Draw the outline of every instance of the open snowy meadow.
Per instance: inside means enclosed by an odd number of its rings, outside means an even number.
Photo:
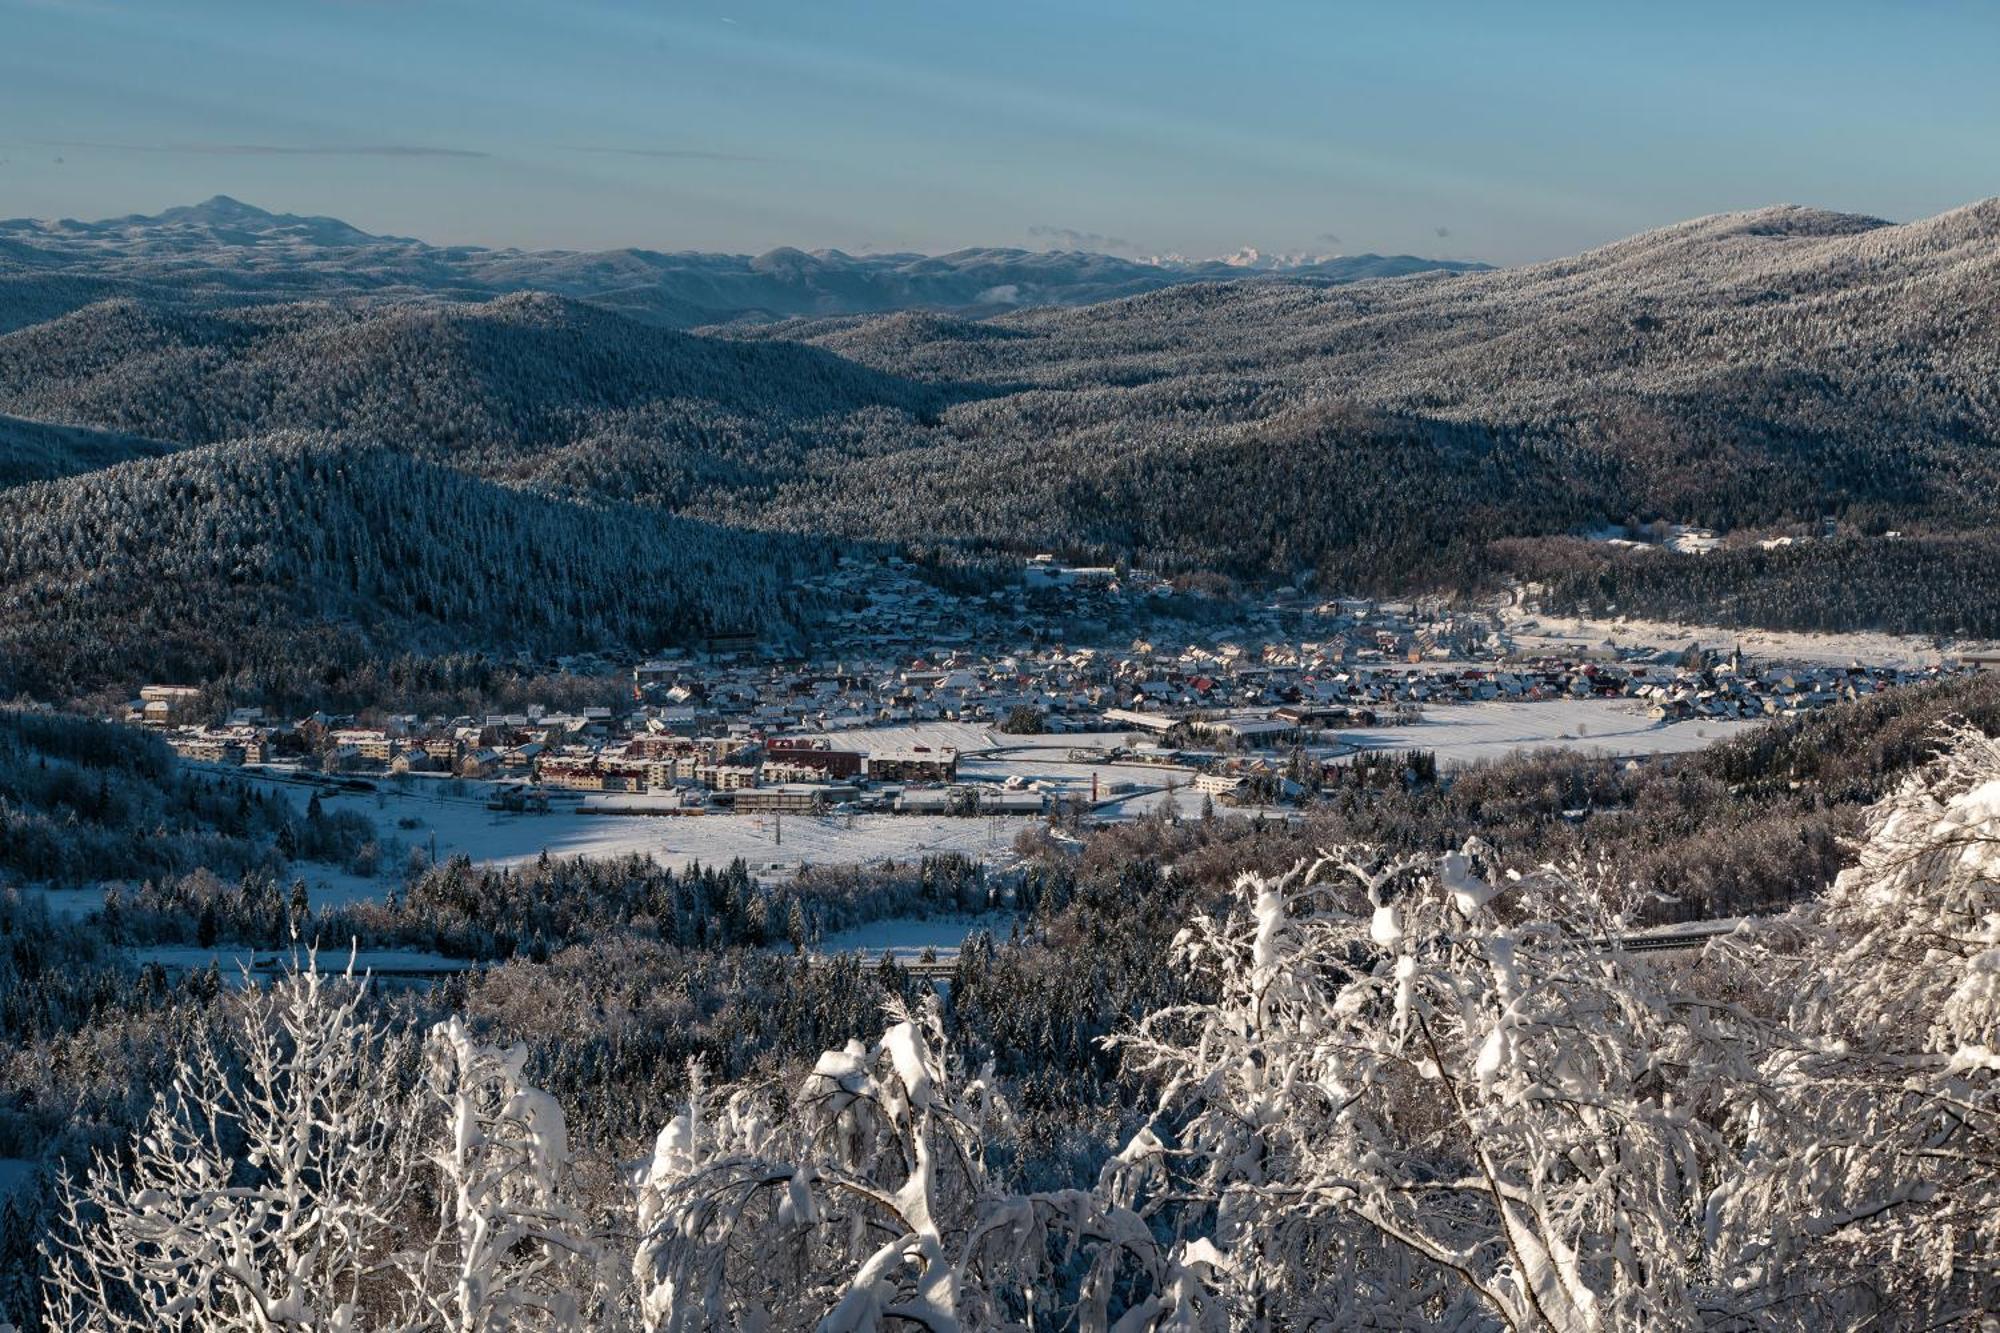
[[[1012,863],[1016,836],[1039,821],[1025,816],[974,817],[881,813],[772,816],[712,812],[682,817],[587,813],[578,802],[560,801],[546,814],[489,810],[490,784],[418,778],[403,784],[382,781],[374,791],[324,790],[306,781],[252,773],[254,779],[304,806],[316,789],[327,812],[352,811],[372,820],[384,849],[405,857],[412,848],[441,859],[462,854],[481,866],[514,866],[540,858],[648,855],[664,865],[723,864],[741,856],[759,878],[779,877],[808,865],[869,864],[956,852],[998,867]],[[1433,750],[1445,768],[1498,760],[1519,750],[1555,747],[1601,756],[1631,757],[1696,750],[1757,725],[1744,720],[1654,723],[1629,699],[1459,703],[1432,707],[1416,723],[1341,730],[1341,749]],[[1124,732],[1003,736],[973,724],[944,722],[835,734],[845,744],[951,746],[962,753],[960,779],[976,784],[1028,786],[1056,797],[1087,799],[1096,783],[1097,819],[1141,818],[1167,804],[1190,816],[1199,807],[1191,768],[1087,759],[1085,752],[1107,752],[1128,742]],[[386,856],[377,876],[362,876],[314,865],[305,878],[319,903],[384,896],[400,876],[401,864]]]

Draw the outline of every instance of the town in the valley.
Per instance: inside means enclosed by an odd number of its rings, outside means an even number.
[[[392,711],[278,717],[252,704],[218,710],[202,690],[165,681],[144,686],[124,717],[158,732],[186,761],[248,771],[360,807],[402,811],[394,837],[421,850],[447,850],[502,863],[534,853],[632,850],[685,859],[743,854],[765,869],[946,850],[1004,859],[1013,832],[1038,819],[1061,825],[1155,814],[1290,816],[1333,788],[1415,781],[1524,749],[1557,747],[1633,761],[1698,748],[1762,721],[1985,665],[1979,653],[1933,650],[1870,663],[1828,652],[1746,652],[1732,641],[1621,634],[1593,639],[1518,610],[1460,610],[1307,596],[1285,588],[1261,600],[1181,597],[1182,619],[1156,614],[1173,589],[1142,570],[1068,565],[1046,557],[1027,563],[1014,587],[971,596],[944,591],[901,562],[841,568],[813,590],[833,606],[811,648],[728,634],[637,660],[563,658],[559,670],[598,683],[603,705],[449,717]],[[1139,606],[1149,608],[1145,637],[1117,637]],[[480,812],[477,828],[437,814],[452,807]],[[983,834],[968,821],[1001,821]]]

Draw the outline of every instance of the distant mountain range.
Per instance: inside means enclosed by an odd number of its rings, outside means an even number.
[[[15,327],[109,295],[176,295],[231,302],[345,294],[442,295],[468,300],[521,291],[553,292],[611,308],[648,322],[678,329],[731,322],[926,309],[978,314],[1026,306],[1088,304],[1187,283],[1258,276],[1293,282],[1327,284],[1429,271],[1476,271],[1486,265],[1403,256],[1362,255],[1291,262],[1247,255],[1225,260],[1145,262],[1089,252],[975,248],[937,256],[777,249],[758,256],[623,249],[600,252],[540,251],[433,246],[412,238],[372,235],[336,219],[271,213],[221,195],[200,204],[98,222],[0,220],[0,328]]]
[[[1088,307],[817,316],[679,332],[568,294],[361,290],[328,259],[327,291],[267,300],[275,279],[302,269],[262,249],[357,256],[416,242],[341,243],[341,225],[205,206],[172,227],[303,236],[245,245],[241,265],[193,266],[199,282],[133,284],[136,242],[76,243],[68,270],[37,274],[48,309],[0,338],[0,563],[0,696],[120,681],[167,642],[187,675],[295,679],[370,656],[618,644],[650,649],[668,635],[792,621],[794,578],[861,542],[901,545],[956,560],[1041,550],[1351,591],[1466,593],[1526,579],[1555,607],[1723,623],[2000,635],[2000,200],[1908,225],[1790,206],[1698,219],[1549,264],[1340,284],[1263,278],[1178,285]],[[1583,536],[1626,520],[1696,523],[1729,536],[1708,556],[1622,549]]]

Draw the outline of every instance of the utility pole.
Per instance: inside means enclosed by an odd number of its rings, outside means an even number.
[[[782,846],[782,810],[776,810],[774,814],[774,845]]]

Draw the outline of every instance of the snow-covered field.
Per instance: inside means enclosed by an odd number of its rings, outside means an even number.
[[[1102,804],[1094,810],[1097,818],[1112,820],[1138,819],[1159,811],[1171,801],[1172,813],[1182,818],[1194,818],[1200,814],[1204,797],[1202,793],[1185,786],[1172,792],[1164,789],[1139,793]],[[1304,812],[1297,806],[1265,806],[1232,804],[1225,806],[1218,804],[1218,811],[1227,815],[1281,822],[1303,818]]]
[[[9,1194],[26,1183],[38,1165],[35,1161],[20,1158],[0,1157],[0,1199],[4,1199]]]
[[[979,818],[878,814],[773,817],[720,815],[667,819],[624,818],[553,814],[546,816],[505,816],[525,823],[507,830],[507,851],[482,858],[498,864],[517,864],[536,857],[545,846],[552,856],[600,856],[641,851],[668,865],[723,863],[741,855],[756,871],[796,868],[800,864],[871,863],[889,859],[909,859],[936,852],[960,852],[990,860],[1011,860],[1014,837],[1033,821],[1022,818]]]
[[[1557,655],[1607,644],[1623,648],[1683,649],[1692,644],[1723,650],[1740,645],[1746,658],[1757,661],[1845,666],[1856,662],[1872,666],[1919,668],[1950,662],[1956,651],[1993,647],[1987,642],[1953,644],[1947,653],[1941,653],[1929,638],[1866,632],[1827,634],[1699,626],[1626,618],[1595,620],[1543,616],[1508,606],[1499,613],[1518,647],[1531,651],[1540,646]]]
[[[488,811],[482,797],[445,798],[418,787],[406,793],[386,784],[380,792],[321,795],[326,811],[353,810],[371,818],[383,835],[428,851],[434,836],[439,858],[462,853],[481,865],[512,866],[532,861],[545,852],[552,857],[648,854],[665,865],[724,864],[740,855],[758,873],[784,873],[804,864],[876,863],[887,859],[906,860],[937,852],[960,852],[994,862],[1011,861],[1015,837],[1032,820],[886,814],[753,816],[723,814],[665,817],[591,815],[562,804],[546,815]],[[347,896],[385,893],[400,866],[373,880],[327,875],[327,889]],[[302,806],[311,796],[308,786],[274,783]]]
[[[232,946],[218,949],[193,946],[145,946],[130,951],[138,963],[158,963],[172,971],[198,971],[215,964],[225,980],[234,984],[246,970],[269,970],[282,964],[289,953],[277,950],[254,950]],[[434,953],[403,949],[378,949],[347,952],[328,948],[317,954],[316,965],[319,972],[343,972],[352,964],[355,974],[367,973],[408,976],[436,976],[465,970],[470,964]]]
[[[961,761],[958,772],[962,780],[999,783],[1016,776],[1026,783],[1055,793],[1088,795],[1095,775],[1101,797],[1109,797],[1111,784],[1124,783],[1134,788],[1158,788],[1173,784],[1187,787],[1193,780],[1193,772],[1186,768],[1114,763],[1102,764],[1068,760],[1066,751],[1052,750],[1001,754]]]
[[[982,751],[1009,739],[995,736],[982,724],[951,721],[930,721],[889,726],[861,728],[818,733],[841,748],[873,750],[896,750],[923,746],[933,749],[951,748],[963,753]]]
[[[886,953],[905,963],[917,960],[929,948],[941,961],[955,958],[967,936],[982,928],[1003,942],[1017,918],[1007,913],[992,913],[975,916],[944,915],[924,918],[902,917],[883,919],[823,937],[817,950],[826,956],[859,952],[874,960]]]
[[[46,886],[34,886],[31,891],[39,893],[53,917],[60,919],[78,919],[104,906],[105,890],[98,884],[75,888],[54,888]]]
[[[1441,765],[1449,767],[1502,758],[1516,750],[1555,747],[1602,755],[1632,755],[1688,752],[1760,725],[1753,721],[1684,721],[1661,725],[1648,718],[1635,701],[1620,699],[1497,701],[1432,707],[1417,724],[1340,730],[1341,739],[1364,748],[1435,750]]]

